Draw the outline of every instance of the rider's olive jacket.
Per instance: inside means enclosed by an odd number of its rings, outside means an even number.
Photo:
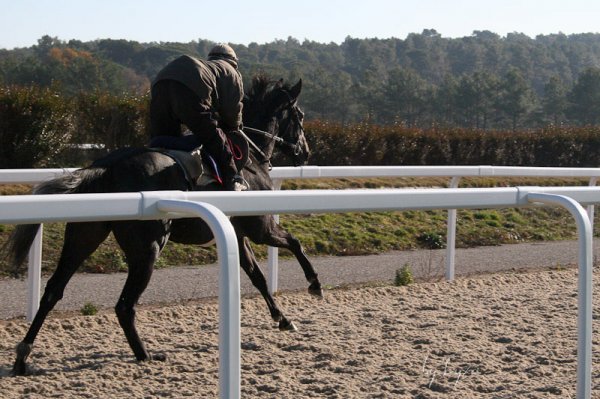
[[[218,114],[219,122],[222,127],[227,130],[240,128],[242,121],[242,111],[243,87],[242,78],[234,62],[223,59],[207,61],[196,59],[187,55],[183,55],[166,65],[158,74],[152,84],[153,85],[162,80],[174,80],[183,84],[192,90],[200,98],[200,103]]]

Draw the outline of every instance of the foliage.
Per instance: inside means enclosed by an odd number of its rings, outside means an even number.
[[[417,236],[417,240],[424,248],[433,249],[440,249],[445,247],[445,241],[442,235],[435,232],[424,232]]]
[[[408,264],[406,264],[401,268],[397,270],[396,270],[394,282],[396,286],[406,286],[412,284],[414,281],[414,279],[412,270]]]
[[[577,120],[584,124],[597,125],[600,121],[600,69],[596,68],[588,68],[580,74],[575,85],[569,95],[570,105],[569,111],[573,119]]]
[[[80,93],[76,99],[77,121],[78,127],[75,139],[77,143],[102,143],[108,151],[125,146],[139,146],[145,144],[148,139],[146,128],[149,116],[148,109],[149,100],[148,96],[140,96],[125,94],[117,96],[104,92],[95,91],[88,94]]]
[[[74,98],[57,93],[53,88],[25,87],[0,87],[0,168],[23,168],[61,166],[79,166],[99,157],[108,151],[125,146],[143,145],[147,140],[146,127],[148,123],[148,96],[121,95],[117,96],[104,92],[81,93]],[[97,149],[82,149],[81,144],[99,144]]]
[[[437,126],[500,130],[511,130],[548,125],[598,124],[599,97],[595,96],[600,59],[600,34],[542,35],[532,38],[515,32],[502,37],[489,31],[474,31],[472,35],[459,38],[446,38],[434,30],[427,29],[420,33],[411,33],[404,39],[358,39],[347,37],[342,44],[301,41],[291,38],[263,44],[233,45],[240,60],[240,69],[247,84],[258,71],[291,80],[303,77],[305,82],[302,98],[307,117],[344,123],[367,122],[381,124],[395,123],[423,128]],[[145,94],[154,75],[169,61],[182,53],[204,58],[214,43],[205,39],[186,43],[140,43],[133,41],[104,39],[88,42],[73,40],[67,42],[45,35],[33,47],[0,51],[0,85],[28,85],[35,83],[44,87],[54,85],[70,96],[102,90],[116,95],[125,92]]]
[[[91,316],[96,315],[98,311],[98,307],[92,303],[88,302],[86,302],[81,309],[81,314],[85,316]]]
[[[40,88],[36,86],[26,87],[0,87],[0,168],[23,168],[56,166],[57,156],[67,147],[74,130],[74,122],[69,101],[60,98],[52,88]]]
[[[600,127],[551,127],[513,132],[438,127],[431,129],[406,128],[400,125],[386,126],[367,124],[344,125],[328,122],[315,121],[304,124],[312,151],[310,162],[319,165],[493,165],[520,166],[593,167],[600,165]]]

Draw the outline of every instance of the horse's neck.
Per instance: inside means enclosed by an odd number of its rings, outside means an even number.
[[[275,140],[270,138],[256,135],[248,135],[248,136],[258,148],[254,148],[251,142],[250,147],[251,152],[255,154],[255,158],[258,160],[267,162],[271,160],[275,147]]]

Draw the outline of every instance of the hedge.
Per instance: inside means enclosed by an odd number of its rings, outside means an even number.
[[[344,126],[337,124],[316,121],[307,123],[305,127],[312,152],[310,163],[318,165],[475,165],[536,166],[573,167],[595,167],[600,165],[600,127],[549,127],[543,129],[514,132],[489,131],[446,128],[439,127],[426,130],[405,128],[400,126],[380,126],[364,124]]]
[[[402,126],[383,126],[368,124],[344,125],[320,121],[309,121],[304,125],[312,152],[310,163],[316,165],[484,165],[578,167],[595,167],[600,165],[600,127],[554,127],[516,132],[491,131],[436,127],[427,130],[406,128]],[[80,166],[110,150],[129,145],[141,146],[147,141],[148,112],[149,96],[111,95],[100,92],[89,93],[70,98],[60,97],[52,88],[22,87],[0,87],[0,168],[59,167]],[[73,148],[85,143],[102,144],[106,150],[92,152],[87,159],[73,155]]]

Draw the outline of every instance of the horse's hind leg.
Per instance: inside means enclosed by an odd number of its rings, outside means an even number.
[[[26,371],[26,360],[31,351],[33,343],[43,324],[48,314],[62,297],[67,284],[77,269],[87,257],[89,257],[106,238],[110,231],[108,224],[103,222],[95,223],[70,223],[66,225],[63,249],[56,269],[46,285],[44,293],[40,301],[39,308],[31,325],[25,337],[17,347],[17,354],[13,369],[13,375],[24,375]]]
[[[238,237],[238,242],[240,257],[240,264],[250,279],[253,285],[257,288],[264,298],[274,321],[279,322],[279,329],[283,331],[293,331],[297,330],[294,324],[287,319],[280,310],[271,294],[269,293],[266,280],[256,260],[247,238],[242,237]]]
[[[148,221],[144,222],[131,222],[115,224],[113,231],[116,239],[125,253],[129,269],[128,276],[121,294],[115,307],[115,311],[120,325],[135,356],[138,361],[153,360],[164,360],[165,356],[161,354],[150,355],[141,340],[135,326],[135,307],[138,300],[147,286],[152,275],[154,264],[166,242],[168,237],[164,223],[160,221]]]

